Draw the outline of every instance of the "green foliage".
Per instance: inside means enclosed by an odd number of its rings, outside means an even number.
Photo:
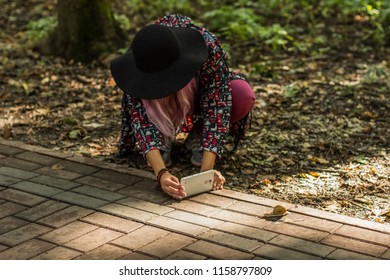
[[[204,21],[208,23],[209,28],[219,32],[227,38],[230,39],[238,39],[245,40],[252,39],[258,35],[259,29],[262,29],[262,27],[259,23],[259,17],[255,14],[253,10],[246,8],[237,8],[230,6],[223,6],[222,8],[214,10],[207,12],[201,17]]]
[[[388,80],[389,76],[390,76],[387,69],[387,65],[385,62],[383,63],[375,65],[372,65],[368,67],[364,76],[363,79],[364,82],[369,84],[370,83],[375,83]]]
[[[27,26],[27,29],[26,34],[30,40],[35,41],[36,41],[45,37],[53,31],[57,25],[57,18],[53,16],[48,17],[42,18],[36,21],[30,21]]]
[[[188,15],[193,15],[195,10],[194,9],[192,1],[188,0],[130,0],[123,3],[131,11],[134,17],[132,17],[132,22],[135,21],[135,23],[143,23],[141,22],[149,23],[165,15],[177,13]]]
[[[221,0],[217,1],[197,0],[130,0],[121,3],[127,6],[127,10],[131,11],[130,19],[132,26],[125,22],[123,18],[118,18],[127,29],[136,29],[165,15],[177,13],[190,16],[196,24],[203,25],[217,35],[230,50],[243,53],[246,61],[261,61],[261,54],[302,53],[313,56],[319,56],[335,52],[339,49],[357,46],[360,51],[367,51],[390,44],[390,0],[260,0]],[[254,72],[264,72],[261,67]]]
[[[283,96],[286,98],[295,98],[298,93],[299,93],[300,89],[301,88],[297,87],[293,82],[292,84],[285,86],[283,90]]]
[[[63,122],[68,125],[74,126],[78,124],[78,123],[77,119],[75,119],[71,117],[64,117]]]
[[[114,14],[114,20],[118,23],[120,28],[125,31],[126,31],[130,30],[132,26],[130,21],[128,17],[126,15],[120,14]]]
[[[233,41],[237,40],[246,41],[262,42],[271,46],[272,50],[277,50],[281,47],[284,47],[288,42],[293,40],[292,36],[289,35],[287,31],[278,24],[273,24],[267,27],[261,25],[262,17],[258,16],[253,9],[241,7],[228,6],[224,6],[221,8],[205,13],[201,18],[203,21],[208,23],[210,29],[219,33],[229,40]]]
[[[390,21],[390,6],[389,1],[377,1],[372,5],[370,4],[366,5],[366,12],[374,28],[369,35],[379,44],[383,45],[385,43],[386,39],[390,37],[390,31],[389,27]]]

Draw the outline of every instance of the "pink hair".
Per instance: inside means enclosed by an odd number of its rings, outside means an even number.
[[[195,78],[191,78],[193,79],[183,88],[174,94],[160,99],[143,100],[143,103],[150,121],[162,132],[166,140],[170,141],[175,138],[177,128],[180,126],[185,119],[187,115],[191,113],[195,99],[195,96],[197,92],[197,86]]]

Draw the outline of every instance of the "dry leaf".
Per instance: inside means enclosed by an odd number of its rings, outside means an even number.
[[[111,78],[109,82],[110,86],[115,86],[116,84],[113,78]]]
[[[374,119],[378,117],[378,115],[374,113],[367,111],[366,110],[363,114],[363,116],[368,117],[366,118]]]
[[[242,174],[247,175],[252,175],[256,174],[257,171],[254,169],[242,169],[241,172]]]
[[[281,175],[280,178],[280,180],[284,182],[288,182],[294,179],[293,178],[293,177],[285,175]]]
[[[292,166],[296,164],[294,160],[290,159],[284,159],[282,160],[284,164],[288,166]]]
[[[12,129],[11,125],[7,124],[5,124],[3,128],[3,135],[2,135],[5,140],[6,138],[6,140],[10,138],[12,133]]]
[[[368,204],[366,205],[370,204],[370,201],[362,197],[356,197],[355,196],[354,201],[366,204]]]
[[[386,216],[390,217],[390,208],[388,208],[383,210],[382,210],[379,215],[382,216]]]
[[[344,199],[340,202],[340,205],[343,207],[348,207],[349,205],[349,201]]]
[[[41,84],[46,84],[50,82],[50,78],[48,77],[46,77],[41,80]]]
[[[95,143],[88,143],[88,147],[89,146],[96,149],[103,149],[103,146],[99,144]]]
[[[56,165],[52,165],[51,168],[53,170],[63,170],[64,168],[65,167],[59,164],[54,164]]]
[[[79,136],[81,136],[81,131],[78,129],[74,130],[73,130],[69,132],[68,137],[71,139],[78,139]]]
[[[303,173],[299,173],[298,176],[300,178],[306,178],[304,179],[308,178],[307,174]]]
[[[271,180],[267,179],[265,179],[261,181],[263,182],[261,183],[268,185],[272,184]]]
[[[316,172],[310,171],[307,173],[314,177],[320,177],[320,174]]]
[[[321,157],[317,157],[309,155],[308,158],[310,160],[316,163],[323,164],[328,164],[329,162],[329,161]]]

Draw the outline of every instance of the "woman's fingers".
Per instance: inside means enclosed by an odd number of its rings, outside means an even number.
[[[225,182],[225,178],[224,177],[219,171],[215,170],[214,175],[214,179],[213,190],[218,190],[222,189]]]
[[[179,179],[178,178],[174,176],[169,174],[170,175],[164,176],[162,177],[161,181],[161,185],[164,192],[170,196],[175,199],[181,200],[187,196],[185,189],[180,183]],[[214,173],[214,177],[213,190],[219,190],[223,189],[223,186],[225,182],[226,181],[224,177],[220,172],[215,170]]]
[[[184,187],[180,185],[179,180],[174,176],[169,176],[171,177],[164,178],[161,183],[163,191],[169,195],[170,196],[176,199],[183,199],[186,195],[185,190],[184,192]]]
[[[185,194],[184,194],[180,191],[170,186],[167,186],[167,187],[163,189],[165,193],[169,195],[170,196],[175,199],[179,199],[179,200],[184,198],[185,196]]]

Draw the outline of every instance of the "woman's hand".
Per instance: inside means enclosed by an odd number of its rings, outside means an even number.
[[[186,197],[185,189],[184,188],[180,183],[179,179],[168,172],[165,172],[161,177],[160,181],[161,187],[164,192],[170,196],[175,199],[180,200]]]
[[[204,151],[203,154],[201,170],[200,171],[202,172],[208,170],[210,170],[214,168],[216,158],[216,154],[212,152],[208,151]],[[223,186],[225,182],[226,181],[224,177],[219,171],[215,170],[214,171],[214,177],[213,190],[219,190],[223,189]]]
[[[226,181],[224,177],[219,171],[215,170],[214,171],[214,177],[213,190],[219,190],[223,189],[223,186],[225,182]]]

